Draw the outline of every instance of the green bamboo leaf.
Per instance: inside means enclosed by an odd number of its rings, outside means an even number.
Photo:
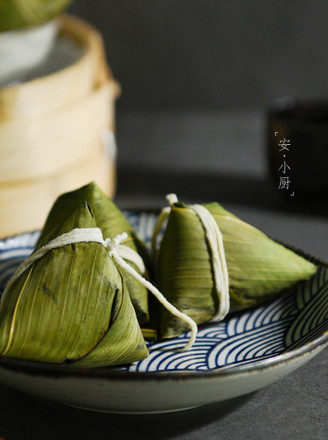
[[[70,4],[71,0],[0,0],[0,32],[4,32],[25,27],[37,25],[45,22],[55,17],[61,12]]]
[[[54,363],[78,362],[82,365],[92,367],[128,363],[145,358],[148,353],[127,289],[121,274],[103,246],[97,243],[76,243],[52,250],[34,263],[31,268],[22,274],[3,298],[0,305],[0,353],[5,356]],[[95,228],[97,224],[92,211],[87,203],[83,203],[71,216],[42,240],[40,246],[75,228]]]
[[[239,219],[216,203],[204,205],[212,214],[222,233],[229,276],[230,312],[258,305],[271,300],[286,292],[300,282],[309,279],[316,270],[316,266],[268,237],[257,229]],[[199,324],[209,321],[214,315],[218,307],[218,300],[214,287],[211,258],[211,252],[208,245],[204,229],[197,214],[186,205],[174,204],[172,208],[160,247],[156,265],[156,280],[162,293],[181,311],[189,316]],[[165,310],[161,308],[160,315],[161,336],[165,338],[173,337],[187,330],[182,322],[173,317]]]
[[[93,182],[74,191],[61,195],[56,201],[51,209],[42,232],[39,243],[57,224],[62,222],[78,206],[85,200],[92,208],[94,213],[97,225],[102,229],[104,237],[113,239],[117,235],[126,232],[129,238],[123,243],[140,254],[148,268],[150,268],[149,253],[144,242],[123,214],[109,198],[104,193],[95,182]],[[149,322],[148,299],[148,293],[146,288],[139,283],[129,274],[120,268],[122,274],[126,283],[140,324],[145,325]],[[139,269],[131,262],[131,266],[140,273]]]

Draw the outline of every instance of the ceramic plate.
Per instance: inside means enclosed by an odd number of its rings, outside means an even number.
[[[318,264],[318,271],[312,279],[281,299],[248,311],[232,315],[221,323],[200,327],[196,342],[190,351],[177,353],[171,350],[184,346],[188,338],[186,334],[172,340],[149,345],[150,354],[147,359],[122,368],[103,368],[91,369],[57,366],[0,357],[0,380],[6,384],[31,394],[66,404],[91,410],[127,413],[147,413],[175,411],[199,406],[240,396],[257,390],[283,377],[309,361],[328,344],[328,265],[307,256]],[[5,284],[18,265],[33,249],[39,234],[35,232],[12,237],[0,241],[0,292],[4,289]],[[126,210],[126,215],[142,236],[149,242],[157,215]]]

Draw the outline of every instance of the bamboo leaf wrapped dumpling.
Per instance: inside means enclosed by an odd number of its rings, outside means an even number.
[[[124,245],[139,253],[148,269],[150,265],[149,261],[150,257],[146,245],[130,223],[116,205],[106,195],[95,182],[91,183],[71,192],[66,193],[62,195],[56,200],[49,213],[40,238],[39,242],[59,223],[69,216],[79,205],[85,201],[90,205],[94,213],[97,226],[101,228],[103,232],[104,238],[113,238],[125,232],[129,235]],[[148,293],[146,288],[135,280],[132,276],[121,269],[123,275],[130,294],[133,305],[136,311],[139,323],[143,326],[147,324],[149,320],[148,301]],[[130,262],[132,267],[140,273],[139,267]]]
[[[0,32],[5,32],[30,26],[34,26],[52,19],[64,10],[72,0],[0,0]]]
[[[5,356],[60,364],[71,362],[79,366],[95,367],[107,365],[115,365],[133,362],[147,357],[148,353],[129,295],[128,289],[120,272],[102,244],[90,241],[73,243],[50,250],[38,259],[13,282],[4,292],[0,305],[0,353]],[[92,211],[87,203],[83,203],[62,223],[41,240],[34,254],[76,228],[80,231],[94,230],[98,226]]]
[[[316,272],[316,266],[270,238],[260,231],[230,213],[217,203],[209,203],[200,208],[207,212],[221,231],[228,277],[228,293],[230,305],[230,312],[254,306],[273,299],[302,281],[309,279]],[[203,222],[194,207],[199,205],[185,205],[173,199],[166,228],[156,257],[156,281],[160,289],[169,301],[199,324],[213,320],[220,306],[220,297],[215,286],[213,266],[213,254]],[[163,338],[173,337],[186,331],[185,325],[161,308],[160,313],[160,333]],[[154,242],[162,223],[163,215],[154,231]]]

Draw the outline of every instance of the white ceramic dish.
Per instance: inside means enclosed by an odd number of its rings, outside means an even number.
[[[0,63],[0,85],[3,86],[22,80],[28,72],[40,65],[48,56],[54,44],[58,29],[58,20],[55,19],[40,25],[8,32],[0,33],[0,59],[6,61]]]
[[[120,368],[106,368],[90,369],[57,366],[0,357],[0,381],[17,389],[45,398],[73,406],[91,410],[126,413],[150,413],[176,411],[225,400],[252,392],[280,379],[305,364],[328,345],[328,264],[317,261],[318,270],[314,278],[283,298],[252,310],[232,315],[222,323],[201,327],[192,351],[177,353],[169,350],[184,345],[187,335],[183,335],[173,340],[151,345],[149,358],[137,363]],[[0,287],[3,288],[10,275],[22,259],[30,253],[39,234],[35,232],[21,235],[0,241]],[[157,216],[153,214],[142,214],[130,211],[125,214],[142,235],[149,240]]]

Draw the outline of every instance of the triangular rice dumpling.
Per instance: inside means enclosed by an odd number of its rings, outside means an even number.
[[[263,233],[230,213],[217,203],[204,205],[214,218],[222,234],[229,279],[230,312],[258,305],[274,298],[293,287],[299,282],[309,279],[317,269],[315,265],[268,237]],[[219,299],[214,286],[211,252],[202,222],[196,212],[187,205],[177,202],[172,204],[167,224],[157,256],[156,265],[156,281],[161,291],[172,304],[199,324],[210,321],[217,312]],[[182,322],[161,308],[160,317],[160,333],[163,338],[173,337],[187,330]]]
[[[129,235],[124,245],[139,253],[148,269],[150,265],[149,260],[149,254],[144,242],[127,219],[115,204],[106,195],[95,182],[91,183],[76,190],[61,195],[55,202],[49,213],[41,235],[40,240],[50,232],[57,224],[61,222],[77,208],[82,202],[86,201],[91,207],[94,213],[97,225],[103,232],[104,238],[113,238],[125,232]],[[123,275],[130,294],[133,305],[136,311],[139,323],[143,326],[147,324],[149,320],[148,301],[148,294],[147,289],[122,269],[120,269]],[[139,273],[141,272],[134,263],[128,262]]]
[[[51,250],[36,261],[6,290],[0,304],[0,354],[4,356],[60,364],[73,362],[77,365],[93,367],[130,363],[147,357],[148,353],[129,295],[127,287],[119,271],[103,245],[95,242],[79,242]],[[84,202],[62,223],[40,241],[39,248],[76,228],[94,228],[98,226],[90,206]]]

